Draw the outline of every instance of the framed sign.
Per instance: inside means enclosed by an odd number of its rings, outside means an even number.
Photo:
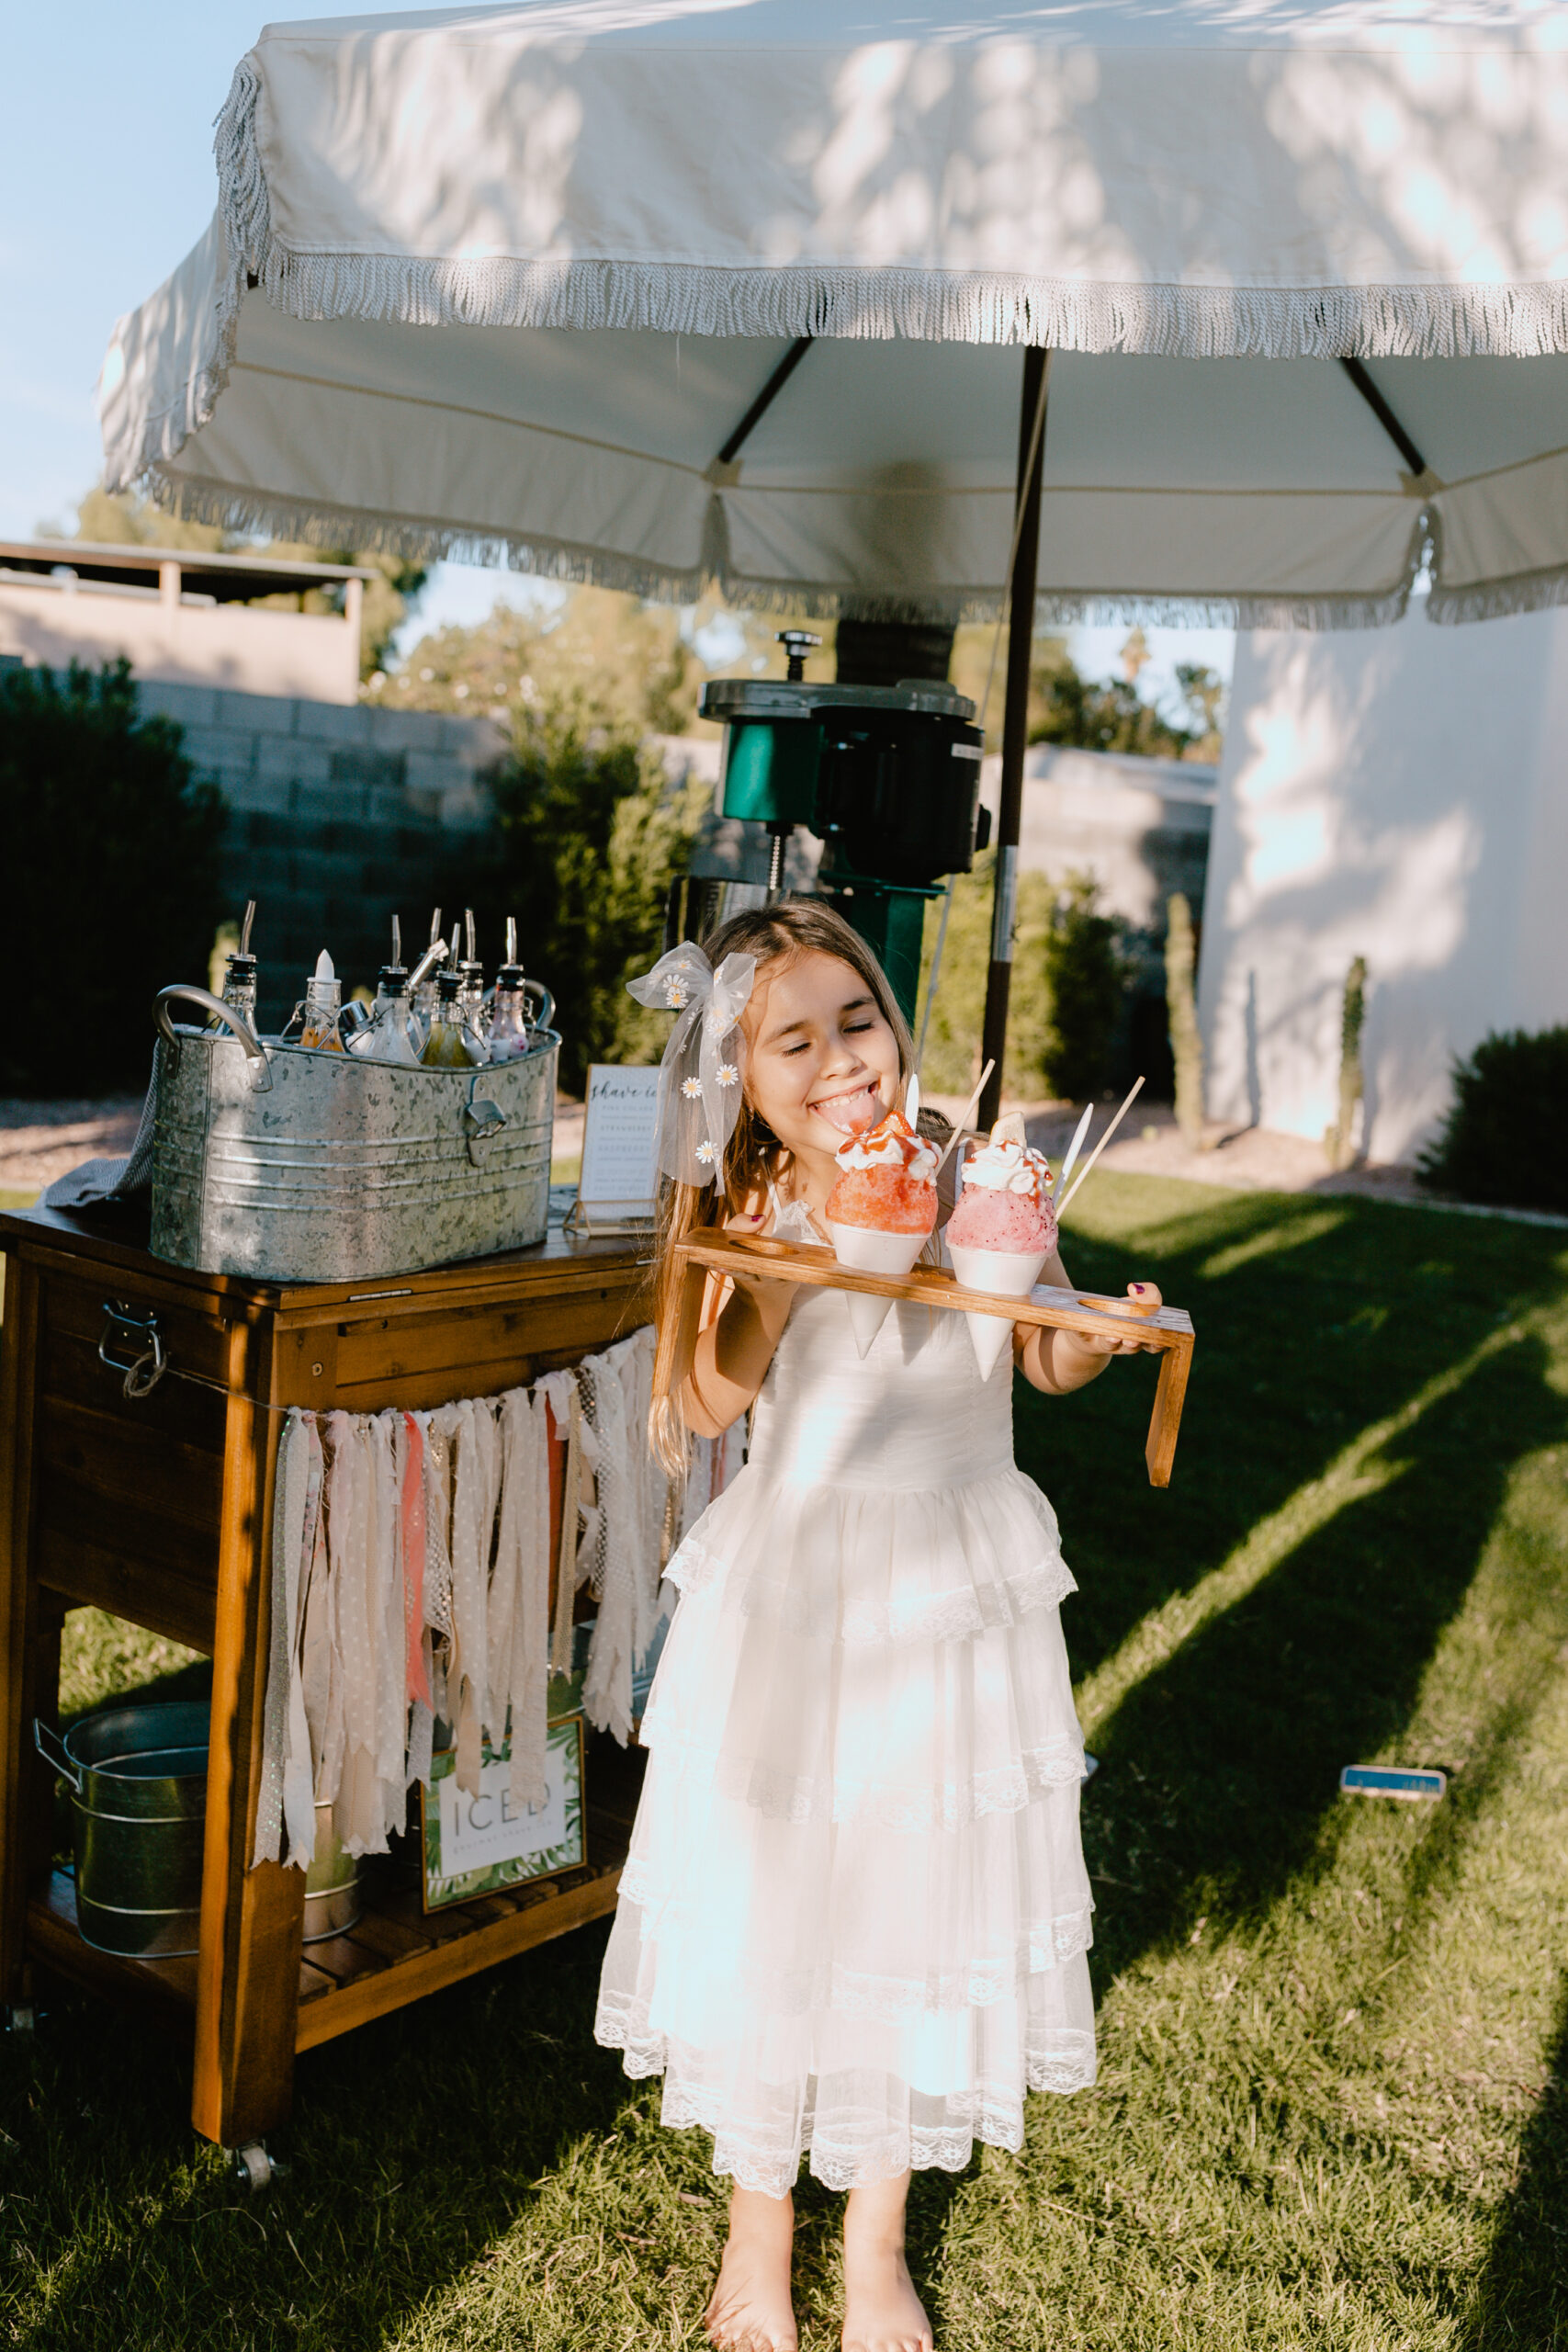
[[[654,1216],[658,1177],[656,1155],[659,1068],[591,1064],[586,1097],[581,1166],[577,1203],[568,1221],[568,1230],[611,1232],[650,1223]]]
[[[493,1752],[488,1741],[482,1745],[479,1793],[472,1796],[457,1787],[455,1750],[434,1755],[429,1784],[421,1786],[423,1903],[425,1913],[516,1886],[556,1871],[577,1867],[586,1860],[582,1794],[583,1720],[575,1714],[549,1724],[547,1741],[547,1789],[543,1804],[534,1808],[514,1806],[510,1796],[510,1751]]]

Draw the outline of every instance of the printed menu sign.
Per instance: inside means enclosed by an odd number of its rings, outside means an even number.
[[[579,1195],[580,1207],[587,1216],[615,1215],[626,1218],[652,1216],[657,1187],[656,1139],[659,1069],[596,1064],[590,1066]]]

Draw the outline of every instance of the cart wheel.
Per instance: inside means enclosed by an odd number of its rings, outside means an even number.
[[[6,2011],[6,2026],[10,2033],[31,2036],[36,2030],[37,2012],[31,2002],[11,2005]]]
[[[254,2142],[230,2151],[234,2179],[242,2191],[251,2196],[265,2191],[284,2169],[271,2157],[263,2143]]]

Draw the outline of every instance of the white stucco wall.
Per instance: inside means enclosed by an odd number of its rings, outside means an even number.
[[[350,706],[358,699],[359,626],[336,616],[306,614],[136,590],[98,582],[23,578],[14,573],[0,580],[0,654],[17,656],[29,664],[62,669],[73,659],[94,668],[124,655],[141,680],[209,687],[253,695]]]
[[[1369,965],[1364,1148],[1377,1160],[1408,1159],[1435,1129],[1449,1102],[1450,1063],[1493,1029],[1544,1027],[1568,1018],[1568,612],[1551,612],[1459,628],[1435,628],[1418,606],[1394,628],[1318,636],[1259,631],[1239,638],[1208,874],[1200,984],[1211,1115],[1318,1138],[1335,1116],[1342,984],[1353,956]]]

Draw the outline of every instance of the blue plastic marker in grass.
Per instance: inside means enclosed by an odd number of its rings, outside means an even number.
[[[1363,1794],[1412,1802],[1438,1800],[1446,1793],[1447,1777],[1441,1770],[1415,1768],[1391,1768],[1359,1765],[1342,1768],[1339,1783],[1341,1792]]]

